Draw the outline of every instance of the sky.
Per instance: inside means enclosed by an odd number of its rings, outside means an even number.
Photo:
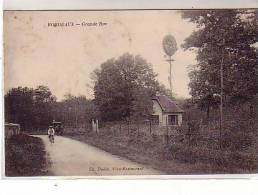
[[[168,87],[169,65],[165,60],[165,54],[162,48],[162,40],[165,35],[170,34],[174,36],[177,42],[178,48],[177,52],[173,56],[174,61],[172,66],[173,90],[179,97],[189,97],[187,66],[196,63],[195,58],[195,54],[191,51],[184,51],[180,46],[184,41],[195,29],[195,25],[181,18],[179,11],[173,10],[149,10],[147,11],[9,11],[4,13],[4,51],[5,93],[11,88],[20,86],[35,87],[39,85],[47,85],[58,100],[61,100],[65,94],[70,93],[74,95],[84,95],[88,98],[93,98],[92,83],[90,75],[94,69],[99,68],[102,63],[111,58],[118,57],[126,52],[136,55],[140,55],[153,65],[154,72],[158,74],[158,81]],[[54,27],[47,24],[56,22],[72,22],[79,25],[64,27]],[[82,26],[82,23],[105,22],[107,24],[100,26]]]

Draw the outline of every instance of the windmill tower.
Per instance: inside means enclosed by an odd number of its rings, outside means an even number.
[[[174,55],[178,48],[177,49],[177,44],[175,38],[171,35],[170,34],[166,35],[163,39],[163,43],[162,41],[163,47],[163,49],[165,53],[168,58],[168,59],[165,60],[168,61],[170,66],[169,76],[168,78],[170,87],[171,97],[172,95],[173,90],[172,83],[172,61],[175,61],[172,58],[173,54]]]

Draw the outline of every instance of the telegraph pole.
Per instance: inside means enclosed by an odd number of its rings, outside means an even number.
[[[219,137],[220,135],[219,139],[220,139],[219,141],[220,149],[222,149],[222,137],[223,121],[223,89],[224,85],[223,74],[223,69],[224,57],[225,57],[223,52],[223,48],[222,48],[224,45],[225,47],[225,39],[223,39],[223,42],[221,46],[223,46],[220,48],[222,52],[221,55],[220,73],[220,128]]]
[[[220,68],[220,78],[221,84],[220,89],[221,87],[220,93],[221,91],[220,98],[220,142],[219,140],[220,144],[220,150],[222,147],[222,136],[223,120],[223,68],[224,56],[222,55],[221,63]]]

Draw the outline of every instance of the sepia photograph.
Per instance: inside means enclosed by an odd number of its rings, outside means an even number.
[[[5,177],[72,176],[148,176],[240,174],[258,174],[258,119],[257,115],[258,69],[257,56],[258,46],[257,9],[183,9],[181,10],[86,10],[4,11],[3,21],[4,63],[4,171]]]

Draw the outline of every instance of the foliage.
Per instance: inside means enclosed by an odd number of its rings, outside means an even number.
[[[26,87],[11,88],[5,96],[5,121],[8,122],[16,123],[20,124],[22,129],[28,130],[32,130],[33,127],[38,129],[42,128],[46,128],[52,120],[52,116],[51,103],[55,102],[55,98],[52,94],[48,87],[44,86],[39,86],[35,89]]]
[[[257,41],[257,23],[255,10],[197,10],[189,11],[182,11],[182,17],[196,24],[197,30],[194,32],[187,38],[182,46],[185,49],[192,49],[197,48],[197,64],[190,67],[192,68],[189,74],[190,80],[190,93],[195,100],[200,100],[205,107],[209,107],[216,103],[216,99],[219,95],[220,91],[220,65],[223,64],[223,70],[224,84],[223,89],[225,96],[225,100],[228,102],[235,103],[241,101],[250,101],[257,93],[258,88],[257,83],[257,63],[256,50],[253,46]]]
[[[18,135],[14,135],[9,139],[5,140],[5,170],[6,176],[39,176],[46,175],[47,171],[47,166],[46,153],[43,142],[40,138],[30,136],[23,134]]]
[[[157,75],[153,72],[152,67],[145,59],[138,55],[136,56],[127,53],[116,59],[110,59],[103,63],[100,69],[96,69],[93,73],[92,77],[95,84],[94,88],[95,102],[99,109],[100,114],[100,118],[107,121],[112,120],[120,120],[129,119],[133,117],[147,117],[152,111],[152,104],[151,99],[158,91],[161,93],[165,93],[163,89],[159,84],[156,79]]]
[[[63,123],[67,126],[74,126],[72,127],[84,126],[90,123],[91,119],[96,117],[98,114],[94,104],[92,100],[88,100],[85,96],[79,96],[77,97],[70,94],[66,94],[64,100],[57,102],[55,96],[54,97],[48,87],[44,86],[40,86],[35,89],[24,87],[13,88],[6,93],[5,98],[5,121],[12,123],[17,123],[21,125],[21,129],[27,131],[45,130],[51,124],[53,120],[59,121]]]
[[[91,100],[86,99],[86,97],[81,95],[81,96],[76,97],[71,94],[65,94],[65,99],[60,102],[55,102],[54,108],[53,111],[54,120],[63,122],[65,126],[76,127],[80,126],[84,126],[86,124],[90,124],[91,119],[96,117],[97,115],[96,111],[95,106]]]

